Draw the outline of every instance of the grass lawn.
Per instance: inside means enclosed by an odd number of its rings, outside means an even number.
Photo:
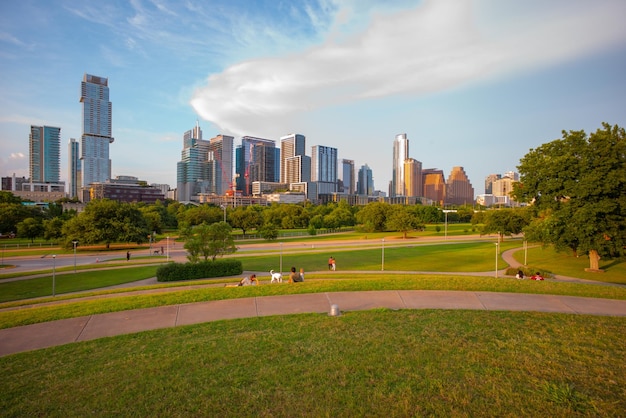
[[[59,294],[95,289],[144,279],[156,276],[156,266],[144,266],[142,267],[126,267],[118,269],[91,271],[82,271],[78,270],[77,273],[55,274],[55,292]],[[0,302],[4,302],[25,299],[34,298],[52,295],[52,273],[49,277],[44,277],[7,282],[0,282]],[[64,270],[73,270],[73,267]]]
[[[537,313],[429,310],[379,310],[345,313],[340,317],[312,314],[230,320],[101,339],[1,357],[0,406],[3,416],[215,416],[226,417],[257,416],[333,416],[342,417],[365,416],[544,416],[622,416],[626,408],[626,346],[623,342],[626,318]]]

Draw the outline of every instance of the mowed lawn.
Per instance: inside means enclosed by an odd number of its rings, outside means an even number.
[[[73,344],[0,358],[0,408],[3,416],[168,416],[271,417],[318,416],[350,417],[359,416],[405,417],[410,416],[527,416],[531,417],[622,416],[626,408],[626,347],[623,338],[626,327],[626,318],[539,313],[431,310],[379,310],[345,313],[339,317],[309,314],[230,320],[140,333]]]

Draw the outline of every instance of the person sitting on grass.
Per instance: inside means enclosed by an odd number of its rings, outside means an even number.
[[[289,277],[289,283],[301,282],[303,281],[303,277],[298,273],[297,274],[296,269],[295,267],[291,267],[291,271]]]
[[[247,276],[242,279],[241,280],[238,285],[239,286],[245,286],[254,285],[258,285],[258,279],[257,279],[255,274],[250,275],[252,276]]]
[[[541,272],[536,272],[532,277],[531,275],[531,280],[536,280],[540,281],[545,279],[544,278],[540,273]]]

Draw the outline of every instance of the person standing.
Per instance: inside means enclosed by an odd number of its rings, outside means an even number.
[[[336,270],[336,261],[334,257],[331,257],[331,270],[334,271]]]
[[[328,261],[328,269],[331,270],[332,270],[332,265],[333,257],[331,256]]]
[[[130,253],[131,252],[127,251],[126,256],[127,261],[131,260],[130,259]]]

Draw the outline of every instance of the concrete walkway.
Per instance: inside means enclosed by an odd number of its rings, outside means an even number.
[[[401,291],[387,291],[341,292],[257,297],[183,304],[94,315],[48,322],[0,330],[0,356],[76,342],[157,329],[229,319],[303,313],[329,313],[333,304],[344,312],[379,308],[400,309],[459,309],[505,311],[526,311],[617,316],[626,316],[626,300],[614,300],[565,296],[519,294],[513,293],[415,290]]]

